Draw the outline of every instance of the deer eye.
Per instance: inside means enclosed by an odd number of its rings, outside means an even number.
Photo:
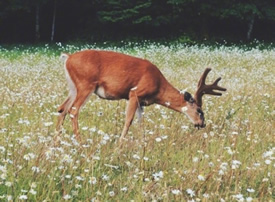
[[[194,100],[192,96],[189,92],[184,92],[184,100],[191,103],[194,103]]]
[[[192,97],[189,99],[189,102],[193,104],[195,101]]]

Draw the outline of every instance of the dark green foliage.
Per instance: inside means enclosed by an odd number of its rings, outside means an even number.
[[[99,41],[112,40],[139,39],[163,39],[172,38],[199,40],[211,40],[220,41],[225,40],[234,41],[258,39],[269,41],[273,41],[275,34],[275,4],[274,0],[250,0],[246,1],[240,0],[152,0],[84,0],[80,1],[74,0],[10,0],[8,1],[0,1],[0,42],[7,42],[11,43],[19,42],[50,41],[53,28],[55,41],[80,40]],[[53,12],[56,4],[56,17],[55,24],[53,24]]]

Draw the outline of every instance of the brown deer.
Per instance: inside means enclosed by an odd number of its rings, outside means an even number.
[[[84,104],[92,93],[96,94],[101,98],[109,100],[114,100],[125,99],[129,100],[126,109],[126,120],[121,134],[120,141],[124,139],[132,122],[136,111],[140,117],[143,107],[156,103],[187,115],[197,128],[205,127],[204,118],[204,114],[202,110],[202,96],[205,94],[220,96],[223,94],[212,90],[226,91],[226,89],[218,86],[219,78],[212,85],[206,85],[205,80],[211,69],[207,67],[199,81],[198,88],[194,98],[187,92],[182,93],[171,85],[156,66],[147,60],[142,59],[120,53],[110,51],[90,50],[86,50],[70,54],[60,54],[65,63],[65,72],[69,88],[69,96],[65,101],[58,109],[59,114],[57,125],[57,130],[59,132],[67,113],[69,113],[72,121],[73,132],[79,139],[78,117],[80,109]]]

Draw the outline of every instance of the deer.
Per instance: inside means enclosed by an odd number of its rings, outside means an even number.
[[[56,130],[60,132],[65,118],[68,113],[72,122],[73,133],[78,140],[80,137],[78,122],[79,111],[93,93],[102,99],[113,100],[119,100],[124,99],[128,100],[126,108],[126,116],[124,126],[118,142],[124,141],[136,113],[139,118],[142,116],[143,108],[153,104],[158,104],[173,110],[187,115],[196,128],[200,129],[206,126],[204,118],[204,114],[202,108],[202,96],[206,94],[211,95],[220,96],[223,94],[219,91],[226,91],[226,88],[221,87],[217,84],[221,80],[221,76],[209,85],[205,84],[206,77],[212,68],[206,68],[199,81],[197,90],[193,96],[188,92],[182,92],[172,86],[157,67],[148,60],[139,58],[121,53],[103,50],[83,50],[72,54],[62,53],[60,56],[64,63],[65,74],[69,89],[69,94],[66,100],[57,109],[59,113]]]

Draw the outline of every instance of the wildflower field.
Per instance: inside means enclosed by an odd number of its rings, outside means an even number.
[[[197,45],[189,46],[180,44],[166,45],[151,43],[141,45],[132,43],[118,47],[91,45],[65,45],[58,43],[54,45],[45,45],[37,47],[18,46],[0,47],[0,201],[127,201],[275,201],[275,195],[275,104],[275,49],[258,47],[216,46]],[[207,80],[212,81],[220,75],[222,79],[220,85],[228,89],[221,97],[205,96],[203,108],[207,126],[199,130],[195,129],[186,116],[158,105],[152,105],[145,108],[143,124],[139,125],[135,118],[123,147],[118,150],[118,140],[124,124],[126,101],[106,101],[92,95],[81,111],[79,120],[81,132],[81,141],[77,141],[72,133],[71,123],[68,117],[65,121],[64,129],[59,136],[54,132],[58,114],[57,109],[67,96],[68,92],[63,65],[59,58],[61,52],[71,53],[84,49],[98,49],[101,48],[116,51],[147,59],[156,64],[168,80],[180,90],[186,90],[193,94],[196,90],[198,79],[206,67],[212,68]]]

